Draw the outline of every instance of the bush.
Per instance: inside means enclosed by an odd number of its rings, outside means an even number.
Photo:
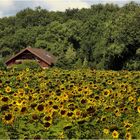
[[[135,60],[131,60],[125,64],[124,69],[131,70],[140,70],[140,62]]]
[[[21,64],[16,65],[18,64],[16,64],[11,67],[12,68],[14,68],[16,70],[23,70],[27,68],[32,69],[40,69],[40,67],[38,63],[32,60],[27,60],[25,61]]]
[[[3,60],[0,60],[0,70],[6,70],[6,66]]]

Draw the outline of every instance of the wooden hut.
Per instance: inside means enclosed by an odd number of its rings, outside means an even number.
[[[49,67],[53,65],[54,64],[56,60],[54,56],[45,50],[44,49],[36,48],[34,48],[28,47],[24,49],[20,51],[20,52],[16,54],[4,63],[8,66],[6,67],[10,67],[14,64],[20,64],[24,62],[26,60],[32,60],[37,62],[40,66],[40,67],[44,69]]]

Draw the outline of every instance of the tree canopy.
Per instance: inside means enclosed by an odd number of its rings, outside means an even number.
[[[48,11],[39,7],[32,9],[28,8],[18,12],[15,16],[0,18],[0,58],[6,58],[14,53],[16,53],[29,45],[33,47],[42,48],[47,50],[54,54],[58,59],[56,66],[64,68],[82,68],[89,67],[97,69],[106,69],[119,70],[123,69],[134,70],[140,70],[140,5],[133,2],[131,2],[121,7],[117,5],[110,4],[102,5],[103,4],[93,5],[87,9],[68,9],[64,12],[54,12]]]

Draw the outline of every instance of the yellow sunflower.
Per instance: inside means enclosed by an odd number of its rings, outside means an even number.
[[[81,113],[82,113],[80,109],[75,109],[74,112],[74,117],[79,118],[81,117]]]
[[[38,112],[42,112],[44,109],[44,104],[39,104],[36,108],[36,109]]]
[[[68,94],[64,93],[60,96],[62,98],[59,100],[64,101],[65,100],[66,102],[69,98]]]
[[[21,105],[22,107],[23,102],[24,101],[20,99],[16,101],[16,105],[20,107]]]
[[[7,93],[10,93],[11,91],[11,87],[9,86],[8,85],[5,89],[6,94]]]
[[[107,83],[108,84],[110,85],[114,82],[112,80],[108,80]]]
[[[60,107],[56,104],[55,104],[52,106],[54,110],[58,110],[59,108]]]
[[[65,117],[68,111],[67,109],[63,109],[63,107],[60,111],[60,115],[63,117]]]
[[[65,137],[64,132],[62,132],[58,135],[58,139],[64,139]]]
[[[48,121],[44,123],[44,127],[47,129],[51,126],[51,122],[48,122]]]
[[[18,91],[19,94],[22,93],[24,94],[25,92],[25,90],[21,88],[19,88]]]
[[[107,117],[105,116],[101,116],[101,121],[104,122],[106,121]]]
[[[140,102],[140,97],[138,97],[137,101]]]
[[[25,83],[24,86],[25,90],[26,89],[29,87],[27,83]]]
[[[26,72],[29,72],[31,70],[28,68],[26,68]]]
[[[98,87],[96,84],[92,84],[92,88],[95,89],[99,88]]]
[[[2,117],[2,121],[5,125],[6,124],[12,125],[14,121],[14,117],[12,113],[7,113],[3,115]]]
[[[16,80],[20,81],[21,79],[22,81],[22,78],[19,74],[16,78]]]
[[[25,106],[23,106],[20,111],[22,113],[20,114],[24,114],[27,110],[27,107]]]
[[[34,138],[34,140],[40,140],[41,138],[41,136],[39,135],[35,135]]]
[[[110,94],[111,93],[110,90],[106,89],[104,90],[103,91],[103,95],[106,97],[108,97]]]
[[[103,129],[103,133],[107,135],[108,133],[109,135],[110,130],[108,128],[104,128],[106,129]]]
[[[38,114],[35,113],[31,115],[32,119],[32,120],[37,121],[39,118]]]
[[[138,106],[137,109],[138,113],[140,113],[140,106]]]
[[[127,140],[131,140],[132,138],[132,136],[130,132],[127,132],[125,136],[125,137]]]
[[[116,108],[114,112],[115,116],[119,117],[120,115],[121,117],[121,113],[119,108]]]
[[[136,99],[132,96],[129,96],[128,101],[130,102],[132,102]]]
[[[67,116],[68,118],[72,118],[73,117],[73,113],[74,112],[71,111],[67,112]]]
[[[84,98],[81,98],[80,103],[84,105],[85,103],[86,105],[87,101],[86,97],[82,97]]]
[[[125,121],[124,122],[124,128],[125,126],[126,130],[129,130],[133,125],[131,122],[130,124],[128,120],[127,120]]]
[[[115,129],[112,133],[112,137],[115,138],[119,138],[119,134]]]
[[[50,115],[45,115],[43,118],[43,122],[49,121],[47,122],[52,122],[52,116]]]
[[[5,96],[0,99],[4,102],[8,102],[9,101],[9,97],[7,96]]]

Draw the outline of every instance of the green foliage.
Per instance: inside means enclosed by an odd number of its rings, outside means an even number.
[[[83,62],[82,68],[83,67],[84,68],[88,68],[88,62],[86,58],[85,58]]]
[[[65,56],[66,62],[67,60],[67,64],[71,64],[74,63],[74,62],[76,58],[76,51],[72,48],[74,47],[69,47],[66,52]]]
[[[79,58],[74,65],[74,68],[79,68],[77,69],[81,68],[82,64],[82,60]]]
[[[36,69],[36,70],[40,69],[40,68],[39,64],[35,61],[31,60],[27,60],[23,62],[21,63],[23,64],[16,64],[18,65],[14,64],[11,68],[10,66],[10,69],[20,70],[19,71],[23,70],[27,68],[32,69]]]
[[[105,55],[105,63],[107,64],[105,64],[108,69],[113,69],[118,70],[116,69],[121,69],[123,64],[123,57],[125,56],[123,56],[126,52],[127,54],[127,49],[124,44],[116,44],[115,43],[111,44],[106,50]]]
[[[1,58],[0,61],[0,70],[6,70],[7,69],[5,64],[3,60]]]
[[[136,55],[139,59],[140,57],[140,49],[139,47],[136,51]]]
[[[93,5],[87,9],[68,9],[64,12],[50,12],[40,7],[36,7],[35,9],[28,8],[18,12],[15,16],[6,18],[0,18],[0,56],[5,57],[9,56],[12,52],[14,54],[18,52],[22,49],[30,45],[30,46],[38,48],[42,48],[50,52],[55,55],[59,59],[55,65],[58,67],[69,69],[78,67],[82,68],[85,57],[88,64],[86,67],[89,67],[99,69],[108,69],[119,70],[130,67],[131,60],[139,62],[140,58],[139,52],[140,40],[140,5],[134,2],[131,2],[121,7],[117,5],[110,4],[102,5],[104,4]],[[132,66],[134,70],[139,68],[138,64],[131,64],[136,66]]]
[[[7,133],[2,124],[2,122],[0,122],[0,139],[9,139],[9,137]]]
[[[108,54],[106,55],[112,56],[116,56],[120,57],[121,55],[125,50],[125,46],[124,45],[112,44],[107,48],[106,53]]]
[[[10,54],[12,50],[10,48],[6,47],[4,47],[4,48],[0,50],[0,56],[3,57],[7,57],[9,54],[10,56]]]
[[[132,60],[128,61],[124,66],[124,69],[131,70],[140,70],[140,60],[136,61],[137,60]]]

